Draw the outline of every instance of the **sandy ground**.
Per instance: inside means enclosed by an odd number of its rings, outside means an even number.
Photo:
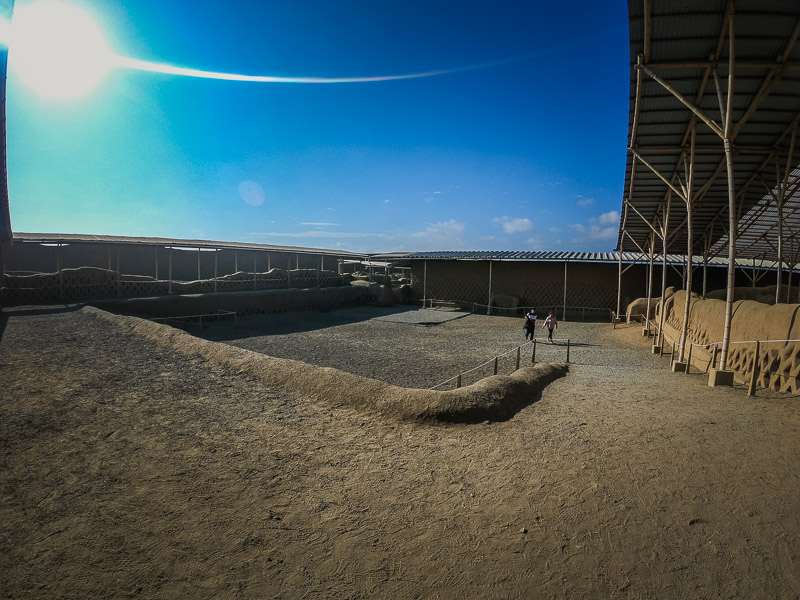
[[[647,354],[638,328],[612,330],[607,324],[564,323],[559,334],[574,341],[571,371],[507,421],[472,425],[437,425],[396,422],[265,386],[245,375],[161,348],[74,309],[5,310],[0,327],[0,595],[10,598],[720,598],[800,598],[800,471],[798,398],[770,392],[748,399],[742,389],[708,389],[702,376],[669,373],[668,360]],[[239,333],[211,327],[196,333],[291,357],[349,366],[352,371],[423,387],[518,345],[523,335],[517,319],[471,316],[430,327],[321,313],[313,323],[297,314],[239,323]],[[539,347],[540,359],[563,360],[564,346]]]

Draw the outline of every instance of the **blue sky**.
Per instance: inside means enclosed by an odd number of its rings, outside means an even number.
[[[616,241],[626,153],[629,65],[626,3],[610,2],[324,0],[198,2],[194,0],[70,0],[93,17],[114,53],[136,59],[197,69],[238,74],[328,78],[387,76],[485,66],[421,78],[360,83],[303,84],[220,81],[124,69],[113,69],[90,93],[71,99],[45,99],[24,84],[10,47],[7,108],[8,170],[12,225],[15,231],[150,236],[252,242],[372,252],[440,250],[612,250]],[[36,1],[16,0],[17,15]]]

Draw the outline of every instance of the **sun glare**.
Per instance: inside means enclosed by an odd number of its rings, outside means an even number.
[[[81,9],[63,2],[52,0],[44,0],[31,5],[20,7],[14,14],[8,40],[9,52],[9,68],[26,84],[46,98],[75,98],[87,94],[100,82],[114,65],[114,54],[110,51],[102,33],[90,15]]]

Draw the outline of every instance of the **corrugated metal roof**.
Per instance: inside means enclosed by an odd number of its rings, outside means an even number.
[[[238,242],[229,242],[189,239],[160,238],[152,237],[135,237],[106,235],[72,234],[26,233],[14,232],[12,240],[31,243],[60,244],[100,243],[117,244],[144,244],[183,248],[223,249],[285,252],[356,258],[364,257],[366,255],[338,250],[323,249]]]
[[[740,217],[738,229],[737,257],[777,259],[777,213],[772,195],[777,188],[776,174],[782,178],[800,111],[800,2],[793,0],[679,0],[655,3],[650,0],[629,0],[630,88],[629,146],[678,188],[687,179],[684,158],[689,153],[692,113],[672,93],[642,70],[637,115],[637,57],[642,56],[643,65],[719,124],[723,122],[713,71],[716,66],[725,101],[728,69],[727,7],[733,7],[735,48],[733,110],[734,181]],[[693,225],[693,252],[727,255],[728,199],[727,171],[722,140],[709,126],[697,119]],[[647,250],[653,229],[662,228],[669,193],[667,185],[631,152],[627,158],[623,206],[617,250]],[[794,239],[800,232],[800,178],[795,171],[789,179],[785,211],[785,261],[796,263],[800,254],[800,242]],[[669,211],[669,250],[687,251],[686,203],[673,193]],[[791,168],[800,164],[800,139],[796,140]],[[631,208],[625,217],[626,200]],[[662,247],[657,235],[656,250]]]
[[[619,252],[570,252],[532,251],[434,251],[432,252],[394,253],[387,255],[373,255],[372,258],[397,262],[416,260],[511,261],[600,262],[609,263],[617,263],[619,259]],[[752,259],[743,259],[737,259],[737,266],[744,268],[750,268],[754,266],[760,269],[767,269],[776,268],[775,261],[761,260],[754,263]],[[622,262],[626,264],[649,262],[649,255],[637,252],[622,252]],[[667,254],[667,262],[673,265],[683,265],[686,261],[686,256],[679,254]],[[707,262],[711,266],[727,266],[727,258],[719,257],[710,257]],[[693,256],[693,264],[702,266],[703,260],[702,256]],[[660,256],[655,256],[655,263],[661,263]]]

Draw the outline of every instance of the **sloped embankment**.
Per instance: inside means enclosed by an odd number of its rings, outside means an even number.
[[[158,344],[188,355],[197,355],[211,362],[227,365],[271,385],[277,385],[294,392],[307,395],[334,404],[338,403],[379,413],[404,420],[419,420],[461,422],[476,422],[509,418],[522,407],[534,401],[540,392],[549,382],[567,374],[568,366],[563,363],[543,363],[521,369],[509,376],[489,376],[472,385],[450,391],[440,391],[403,388],[331,368],[312,365],[298,361],[273,357],[221,343],[200,339],[175,328],[134,317],[116,315],[91,307],[87,307],[83,310],[124,330],[136,333]]]

